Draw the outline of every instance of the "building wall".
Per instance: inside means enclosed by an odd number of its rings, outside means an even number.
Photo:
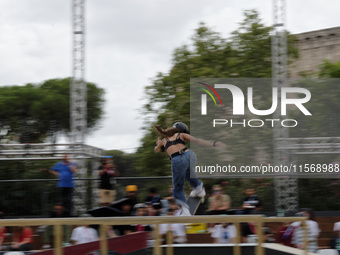
[[[331,28],[314,31],[307,32],[299,34],[296,34],[297,40],[297,46],[299,50],[299,59],[297,60],[289,66],[289,78],[299,78],[301,73],[306,73],[310,75],[315,76],[319,69],[320,65],[326,59],[332,62],[340,61],[340,27]]]

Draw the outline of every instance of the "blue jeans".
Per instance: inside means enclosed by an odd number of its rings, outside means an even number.
[[[198,179],[194,169],[197,159],[197,158],[194,152],[190,150],[187,151],[182,153],[182,154],[175,157],[171,159],[171,166],[173,181],[173,196],[178,205],[187,205],[186,199],[184,191],[184,183],[186,179],[194,189],[202,183]]]

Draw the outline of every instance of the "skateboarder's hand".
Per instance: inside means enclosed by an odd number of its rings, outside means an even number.
[[[225,149],[226,148],[226,144],[222,142],[218,141],[215,143],[215,147],[221,149]]]

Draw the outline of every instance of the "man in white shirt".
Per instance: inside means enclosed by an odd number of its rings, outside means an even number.
[[[317,222],[313,220],[313,212],[309,209],[302,209],[301,212],[296,216],[303,216],[308,218],[308,220],[306,220],[306,224],[308,233],[308,244],[307,251],[312,252],[316,253],[318,249],[318,238],[320,231],[319,227]],[[302,250],[304,243],[304,237],[303,230],[301,226],[301,222],[293,222],[291,225],[295,227],[295,229],[293,233],[292,244],[297,248],[301,248]]]
[[[159,226],[159,230],[161,235],[167,235],[165,234],[169,231],[172,231],[173,238],[173,242],[178,244],[179,243],[185,243],[186,241],[186,236],[184,224],[160,224]]]
[[[217,243],[235,243],[236,233],[236,227],[232,224],[226,223],[222,223],[224,224],[219,224],[215,225],[212,231],[211,237],[214,238],[214,242]]]
[[[178,224],[160,224],[159,227],[159,234],[163,235],[165,237],[167,232],[170,231],[172,232],[173,239],[173,243],[182,244],[180,243],[184,243],[188,240],[186,238],[185,225],[180,223],[176,223]],[[168,216],[175,215],[179,212],[178,211],[171,209],[168,212]]]
[[[99,240],[98,239],[98,235],[96,230],[87,225],[85,226],[80,226],[76,228],[72,231],[71,240],[73,244],[80,244],[95,241]]]

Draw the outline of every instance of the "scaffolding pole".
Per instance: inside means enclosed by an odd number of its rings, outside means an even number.
[[[272,40],[272,86],[277,88],[281,92],[281,88],[287,86],[287,47],[286,30],[285,26],[286,22],[286,5],[285,0],[273,0],[273,8],[274,20]],[[296,178],[290,177],[276,177],[274,181],[275,185],[275,191],[276,211],[298,211],[298,183]],[[289,150],[283,149],[287,147],[286,140],[289,137],[288,128],[278,125],[273,128],[274,154],[274,164],[279,166],[282,165],[288,165],[291,161]],[[279,103],[277,110],[274,114],[274,119],[281,119],[281,106]],[[280,94],[278,92],[279,102],[281,101]]]

